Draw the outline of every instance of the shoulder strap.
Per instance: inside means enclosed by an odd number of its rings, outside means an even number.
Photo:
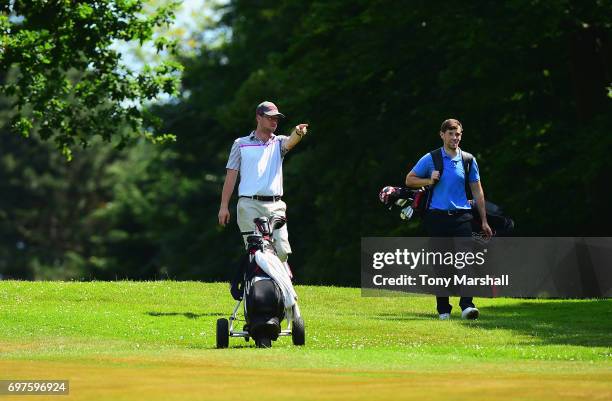
[[[469,200],[473,199],[473,195],[469,183],[469,177],[473,162],[474,156],[468,152],[461,150],[463,169],[464,167],[465,181],[465,191],[467,199]]]
[[[432,158],[434,166],[434,169],[440,172],[440,177],[442,176],[444,165],[443,166],[442,152],[440,147],[430,152],[430,155]],[[432,199],[433,199],[433,193],[435,184],[429,188],[427,199],[427,204],[425,209],[428,210]]]
[[[440,176],[442,175],[443,169],[443,163],[441,147],[436,149],[430,152],[430,154],[432,158],[434,166],[434,169],[440,172]]]

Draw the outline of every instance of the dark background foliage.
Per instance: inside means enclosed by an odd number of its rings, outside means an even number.
[[[216,221],[228,153],[235,137],[247,135],[254,125],[254,108],[261,100],[273,100],[288,118],[279,129],[283,134],[300,121],[310,123],[308,136],[285,160],[284,171],[293,267],[299,282],[358,285],[361,236],[407,236],[423,234],[417,222],[406,223],[380,205],[376,194],[384,185],[401,185],[411,166],[425,153],[440,145],[438,129],[443,119],[456,117],[464,124],[463,148],[477,155],[486,197],[504,206],[517,223],[516,236],[610,236],[612,219],[605,212],[612,200],[609,188],[612,113],[610,93],[612,85],[611,21],[608,2],[548,2],[517,0],[505,2],[343,1],[236,1],[223,5],[217,31],[226,31],[228,39],[214,46],[203,43],[195,56],[183,58],[182,94],[178,101],[149,109],[163,121],[163,131],[178,135],[177,143],[157,145],[136,141],[120,152],[100,144],[79,154],[68,167],[43,143],[24,142],[3,131],[0,146],[1,223],[0,271],[7,276],[113,279],[117,277],[227,280],[242,250],[233,208],[232,224],[223,230]],[[47,234],[53,224],[52,215],[67,232],[58,237]],[[33,189],[29,169],[50,179]],[[28,232],[17,230],[31,220],[38,223]]]

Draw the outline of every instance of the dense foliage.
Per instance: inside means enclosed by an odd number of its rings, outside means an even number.
[[[176,143],[153,147],[141,143],[112,158],[105,170],[111,177],[105,190],[108,203],[76,218],[99,222],[96,246],[89,247],[85,258],[84,271],[98,277],[158,277],[227,279],[242,249],[234,212],[231,225],[223,230],[215,223],[226,164],[232,140],[252,130],[255,105],[264,99],[274,101],[289,118],[279,127],[281,132],[302,121],[310,123],[309,136],[285,159],[285,190],[293,255],[290,261],[299,281],[313,283],[359,284],[360,237],[422,234],[417,222],[405,223],[382,207],[376,197],[382,185],[401,185],[407,172],[420,156],[439,145],[438,129],[441,121],[452,116],[464,122],[463,148],[477,155],[486,196],[504,207],[517,223],[517,235],[534,236],[562,235],[571,236],[611,235],[610,218],[601,213],[612,201],[607,185],[612,137],[606,133],[612,122],[610,91],[612,87],[609,3],[603,1],[587,2],[518,0],[485,4],[475,1],[458,2],[312,1],[234,1],[219,10],[223,16],[214,29],[224,41],[203,44],[196,56],[181,60],[185,67],[181,100],[151,110],[178,139]],[[14,158],[27,157],[23,149]],[[5,199],[0,199],[0,208],[7,208]]]
[[[148,131],[154,123],[138,105],[143,102],[154,99],[161,93],[173,94],[177,91],[179,65],[168,60],[154,67],[148,67],[140,72],[134,71],[121,62],[120,54],[113,45],[120,42],[137,41],[141,44],[152,41],[155,28],[169,23],[173,16],[173,5],[158,8],[151,16],[143,15],[143,0],[56,1],[40,0],[3,1],[0,7],[0,75],[14,72],[14,79],[0,80],[0,90],[9,97],[13,109],[12,128],[26,137],[34,133],[45,139],[52,139],[68,159],[75,145],[87,145],[93,136],[99,136],[108,141],[115,139],[124,143],[132,132],[156,139],[169,139],[167,135],[154,135]],[[160,52],[174,45],[163,38],[155,38],[155,45]],[[129,126],[131,130],[120,130],[120,126]]]

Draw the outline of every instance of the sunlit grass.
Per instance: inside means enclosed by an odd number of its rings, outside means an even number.
[[[450,321],[438,321],[433,297],[417,296],[383,298],[361,297],[360,289],[297,286],[301,307],[306,323],[306,347],[294,347],[289,338],[281,338],[268,350],[258,350],[242,339],[231,339],[228,350],[215,350],[215,319],[228,316],[234,305],[226,283],[170,282],[30,282],[2,281],[0,285],[0,365],[10,366],[10,370],[32,372],[48,363],[67,364],[66,370],[98,366],[109,375],[121,368],[174,369],[180,370],[195,366],[216,371],[239,369],[256,369],[267,375],[279,368],[313,373],[333,370],[356,376],[400,374],[451,374],[461,367],[489,379],[488,374],[542,375],[563,383],[580,373],[580,380],[594,380],[591,390],[598,388],[609,392],[612,378],[612,300],[596,300],[476,299],[482,317],[476,321],[462,321],[457,306]]]

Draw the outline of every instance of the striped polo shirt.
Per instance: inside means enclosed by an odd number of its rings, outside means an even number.
[[[240,171],[240,182],[238,190],[239,196],[251,196],[255,195],[266,196],[283,196],[283,189],[282,162],[287,151],[283,149],[283,143],[289,138],[286,136],[272,134],[269,140],[265,143],[255,136],[254,130],[250,135],[236,139],[232,146],[226,168]]]

